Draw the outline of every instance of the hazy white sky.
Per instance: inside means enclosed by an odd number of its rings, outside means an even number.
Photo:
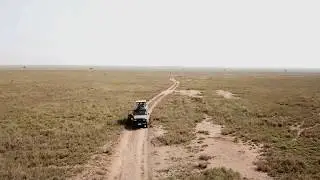
[[[248,67],[320,67],[320,0],[241,0],[223,0],[219,1],[209,0],[198,1],[194,0],[100,0],[0,0],[0,64],[53,64],[106,65],[164,65]]]

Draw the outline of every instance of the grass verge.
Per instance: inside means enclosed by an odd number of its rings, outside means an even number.
[[[175,94],[172,94],[165,98],[165,100],[159,104],[153,112],[152,117],[152,125],[160,124],[163,126],[166,132],[163,136],[158,137],[157,140],[162,144],[167,145],[188,143],[191,140],[195,138],[194,126],[204,118],[201,112],[201,108],[203,104],[202,100],[198,98],[192,98]]]
[[[320,75],[308,74],[283,74],[262,73],[258,74],[222,74],[195,76],[186,74],[177,79],[182,83],[180,89],[191,89],[202,90],[206,108],[202,111],[213,117],[213,122],[225,125],[223,133],[235,136],[250,143],[260,144],[264,144],[263,160],[257,163],[257,169],[266,172],[270,175],[279,179],[320,179],[320,133],[318,124],[320,119]],[[240,99],[226,99],[217,95],[215,91],[220,89],[234,93]],[[300,125],[302,126],[298,129],[291,128]],[[301,132],[298,137],[299,130]]]
[[[241,177],[239,173],[235,172],[231,169],[221,168],[213,168],[211,169],[205,170],[205,171],[195,175],[189,176],[191,177],[186,177],[186,179],[191,180],[241,180]]]
[[[127,116],[127,112],[132,108],[136,99],[149,99],[171,84],[166,73],[155,72],[99,71],[54,71],[30,70],[16,71],[2,70],[0,82],[0,179],[63,179],[80,171],[92,154],[98,151],[98,148],[107,143],[114,144],[117,140],[122,127],[117,121]]]

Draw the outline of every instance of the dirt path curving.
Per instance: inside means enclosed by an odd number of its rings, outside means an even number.
[[[148,160],[149,135],[149,129],[139,129],[137,130],[124,130],[121,136],[120,141],[115,150],[117,151],[113,155],[111,165],[109,177],[110,180],[119,179],[126,179],[135,180],[146,179],[150,179],[151,173],[149,173]],[[163,98],[174,91],[179,85],[179,82],[172,78],[170,80],[174,83],[167,90],[163,91],[148,101],[149,108],[149,112],[151,115],[152,111]]]

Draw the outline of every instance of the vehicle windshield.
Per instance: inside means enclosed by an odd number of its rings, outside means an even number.
[[[137,115],[146,115],[147,113],[148,112],[144,109],[138,109],[134,111],[134,114]]]
[[[137,107],[145,107],[147,105],[144,103],[139,103],[138,102]]]

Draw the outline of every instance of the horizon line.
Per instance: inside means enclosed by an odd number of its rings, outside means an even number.
[[[73,67],[71,66],[78,67],[122,67],[129,68],[127,67],[137,68],[141,67],[154,68],[184,68],[188,69],[193,68],[206,69],[319,69],[320,71],[320,67],[276,67],[264,66],[248,67],[242,66],[244,67],[234,66],[193,66],[173,65],[97,65],[73,64],[60,65],[52,64],[45,65],[43,64],[11,64],[1,65],[0,63],[0,67],[49,67]]]

